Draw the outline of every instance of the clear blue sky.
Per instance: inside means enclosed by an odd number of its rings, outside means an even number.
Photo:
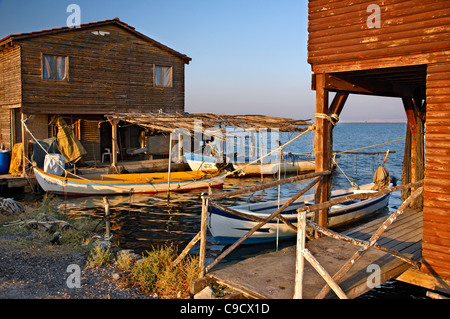
[[[186,112],[208,112],[234,114],[260,114],[305,119],[313,118],[315,107],[315,92],[311,91],[311,69],[307,61],[307,0],[226,0],[142,0],[137,1],[49,0],[0,0],[0,38],[13,34],[66,26],[66,19],[71,14],[66,12],[67,5],[74,3],[81,7],[81,24],[117,17],[140,32],[192,58],[186,69]],[[369,121],[375,119],[405,119],[401,100],[351,95],[341,115],[341,121]]]

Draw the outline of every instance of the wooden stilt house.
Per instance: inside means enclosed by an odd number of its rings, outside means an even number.
[[[140,112],[184,112],[185,94],[185,67],[192,59],[156,41],[137,31],[131,26],[116,18],[109,20],[88,23],[72,28],[67,27],[10,35],[0,40],[0,142],[7,148],[12,148],[14,144],[30,139],[26,131],[21,129],[21,120],[28,119],[28,126],[37,139],[44,139],[55,135],[49,124],[52,116],[60,114],[71,127],[87,151],[84,160],[100,160],[102,154],[107,148],[111,148],[111,126],[104,116],[123,112],[127,113]],[[123,149],[134,147],[140,137],[140,132],[136,127],[126,126],[117,134]]]
[[[312,86],[316,93],[316,122],[317,130],[315,144],[317,171],[330,169],[330,157],[332,150],[332,130],[350,94],[394,97],[402,99],[408,122],[408,136],[405,148],[405,156],[403,184],[424,179],[422,263],[421,273],[432,274],[434,278],[450,278],[450,183],[447,178],[450,174],[450,4],[448,0],[433,0],[429,1],[409,0],[376,1],[368,0],[309,0],[309,26],[308,59],[313,71]],[[327,200],[329,193],[328,184],[324,183],[316,189],[316,195],[323,201]],[[326,225],[326,211],[321,211],[318,220],[322,225]],[[329,92],[336,92],[333,100],[329,102]],[[421,203],[416,203],[416,207],[421,207]]]

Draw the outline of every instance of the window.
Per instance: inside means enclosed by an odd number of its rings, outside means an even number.
[[[154,77],[154,86],[159,87],[172,87],[172,67],[156,66],[154,68],[155,72]]]
[[[58,80],[68,80],[68,58],[64,56],[42,55],[42,61],[43,79]]]

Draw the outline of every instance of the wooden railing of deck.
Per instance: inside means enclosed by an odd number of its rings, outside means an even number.
[[[200,241],[199,263],[200,269],[200,278],[204,276],[210,269],[242,243],[242,242],[267,223],[276,217],[286,224],[290,227],[295,229],[297,228],[279,214],[288,207],[297,199],[304,194],[315,185],[322,180],[323,176],[331,175],[331,171],[323,171],[300,175],[260,185],[247,187],[232,191],[226,191],[214,194],[202,194],[202,203],[200,231],[191,241],[173,263],[175,265],[179,263],[188,253],[197,242]],[[210,264],[206,267],[205,263],[206,249],[207,221],[207,213],[209,204],[224,209],[232,214],[247,218],[252,220],[260,222],[245,235],[234,243]],[[259,218],[230,209],[216,203],[215,201],[221,199],[275,187],[283,184],[309,180],[310,179],[315,179],[304,188],[289,199],[289,200],[266,219]]]
[[[366,252],[371,247],[387,252],[404,261],[411,264],[414,268],[419,268],[420,264],[411,259],[385,247],[376,244],[377,241],[386,230],[405,210],[409,206],[423,193],[423,180],[418,182],[391,188],[380,191],[375,193],[350,195],[341,199],[337,199],[303,208],[298,209],[298,220],[296,266],[295,278],[294,299],[302,299],[302,288],[304,261],[305,258],[316,270],[326,282],[326,284],[317,295],[315,299],[323,299],[331,289],[335,292],[338,297],[342,299],[347,299],[346,293],[339,287],[338,283],[350,269]],[[326,208],[341,202],[358,199],[362,199],[376,197],[398,190],[406,189],[419,187],[402,204],[395,213],[391,214],[375,232],[367,242],[356,239],[336,233],[326,228],[320,226],[306,219],[306,212]],[[333,277],[323,268],[305,246],[306,238],[306,224],[312,227],[317,231],[327,236],[356,245],[361,247],[338,271]]]

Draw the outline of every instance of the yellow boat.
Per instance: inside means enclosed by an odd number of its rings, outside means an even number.
[[[226,172],[218,172],[217,170],[172,172],[170,175],[170,184],[168,180],[169,173],[147,173],[125,174],[107,174],[92,176],[90,175],[88,180],[82,177],[63,177],[47,173],[40,168],[34,167],[34,173],[37,180],[42,189],[47,192],[64,195],[73,196],[108,195],[139,193],[153,193],[170,191],[184,191],[212,187],[222,187],[226,176]]]

